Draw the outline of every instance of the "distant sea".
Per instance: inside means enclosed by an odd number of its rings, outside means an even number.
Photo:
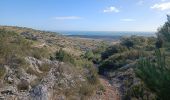
[[[100,39],[106,40],[119,39],[120,37],[129,36],[135,35],[138,36],[144,36],[148,37],[155,36],[155,32],[128,32],[122,31],[124,32],[118,31],[59,31],[60,34],[70,37],[76,37],[85,38]]]

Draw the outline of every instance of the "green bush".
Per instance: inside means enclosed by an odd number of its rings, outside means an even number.
[[[130,49],[132,50],[121,53],[117,53],[111,56],[107,59],[103,61],[99,67],[99,74],[104,74],[105,72],[108,73],[106,72],[111,72],[117,69],[126,65],[127,63],[128,65],[130,61],[132,62],[140,58],[142,56],[140,55],[147,56],[148,56],[148,53],[136,50],[134,50]]]
[[[90,50],[86,52],[85,55],[84,55],[86,59],[91,60],[93,59],[94,55],[92,51]]]
[[[49,58],[50,56],[49,57],[49,52],[47,48],[45,47],[41,48],[31,47],[29,50],[27,55],[34,57],[38,59],[45,58]]]
[[[67,62],[73,64],[75,64],[75,60],[73,56],[65,51],[61,49],[57,52],[56,53],[56,57],[55,58],[60,61]]]
[[[101,53],[101,57],[103,61],[104,60],[117,53],[121,53],[127,51],[127,48],[125,46],[119,45],[114,45],[112,46],[111,46],[107,48],[106,49],[105,51]]]
[[[133,97],[133,100],[156,100],[156,98],[157,98],[155,94],[154,94],[142,83],[138,84],[136,84],[130,87],[127,91],[124,97],[123,96],[123,100],[131,100]]]
[[[95,54],[92,60],[93,63],[95,64],[99,64],[101,61],[101,54]]]
[[[121,44],[127,47],[128,48],[130,48],[134,46],[134,42],[129,38],[125,38],[127,39],[123,39],[121,42]]]
[[[144,59],[144,58],[139,61],[137,70],[136,71],[137,75],[145,82],[150,89],[157,93],[157,94],[159,98],[159,99],[164,100],[169,100],[170,96],[170,84],[169,86],[170,80],[170,66],[167,66],[164,53],[160,53],[162,52],[160,50],[156,50],[155,55],[156,53],[156,62],[154,62],[150,59]]]
[[[168,20],[162,27],[158,29],[157,36],[159,40],[164,40],[166,42],[170,42],[170,20]],[[170,19],[170,16],[167,15],[167,19]]]
[[[80,68],[87,69],[87,73],[85,73],[85,75],[89,84],[93,85],[97,85],[99,83],[99,79],[98,75],[97,70],[94,66],[92,62],[85,59],[82,59],[81,62],[82,63],[78,65],[82,67]]]
[[[90,84],[95,85],[97,85],[99,82],[99,78],[97,72],[97,71],[94,67],[93,69],[93,65],[92,67],[88,69],[89,71],[87,75],[87,80]]]

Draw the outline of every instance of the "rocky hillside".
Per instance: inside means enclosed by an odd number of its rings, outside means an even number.
[[[88,40],[77,38],[66,37],[61,35],[61,34],[54,32],[44,31],[36,30],[29,28],[18,27],[10,26],[0,26],[0,29],[3,29],[7,31],[11,31],[15,32],[24,37],[28,40],[30,40],[34,42],[33,46],[34,45],[36,47],[43,47],[47,46],[49,48],[53,50],[51,51],[56,51],[57,49],[62,48],[69,52],[73,54],[79,54],[83,53],[79,51],[85,51],[89,49],[95,48],[99,43],[100,45],[101,41]]]
[[[139,49],[144,47],[150,52],[154,47],[150,46],[146,46],[148,42],[153,44],[155,40],[154,38],[136,37],[126,38],[115,44],[110,46],[106,43],[102,41],[81,39],[77,38],[72,38],[63,36],[57,33],[42,31],[26,28],[17,27],[1,26],[0,29],[0,98],[3,100],[12,100],[10,99],[19,100],[88,100],[118,100],[126,98],[141,98],[139,91],[132,89],[141,88],[146,91],[144,96],[152,96],[151,90],[143,89],[146,87],[142,87],[142,81],[135,76],[134,68],[126,67],[132,64],[135,60],[139,58],[140,54]],[[97,72],[99,66],[99,74],[103,74],[100,77]],[[136,96],[132,92],[137,92]],[[148,55],[147,53],[142,54]],[[126,69],[121,69],[121,67]]]
[[[77,39],[65,37],[56,33],[36,30],[27,28],[15,27],[4,26],[0,26],[0,99],[3,100],[79,100],[91,98],[94,100],[101,97],[99,97],[103,90],[101,89],[102,85],[100,84],[96,69],[94,68],[92,63],[82,57],[82,54],[87,50],[97,47],[101,43],[98,41]]]

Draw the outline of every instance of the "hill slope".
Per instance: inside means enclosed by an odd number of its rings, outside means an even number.
[[[0,26],[0,98],[2,99],[9,100],[13,99],[22,100],[60,100],[67,99],[78,100],[88,98],[93,96],[100,85],[97,73],[92,64],[92,63],[87,60],[82,58],[81,56],[86,50],[94,48],[101,43],[98,41],[77,39],[65,37],[56,33],[36,30],[27,28],[16,27],[6,26]]]

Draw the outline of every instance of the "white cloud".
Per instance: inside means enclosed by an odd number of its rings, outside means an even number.
[[[170,2],[168,2],[164,3],[154,4],[155,5],[151,6],[151,9],[156,9],[162,11],[166,10],[170,10]]]
[[[136,21],[134,20],[136,19],[126,18],[125,19],[121,19],[121,21],[128,22]]]
[[[115,8],[117,7],[111,6],[102,11],[105,13],[115,12],[116,13],[120,12],[119,9]]]
[[[60,17],[55,17],[55,19],[60,20],[71,20],[82,19],[82,17],[76,16],[58,16]]]

